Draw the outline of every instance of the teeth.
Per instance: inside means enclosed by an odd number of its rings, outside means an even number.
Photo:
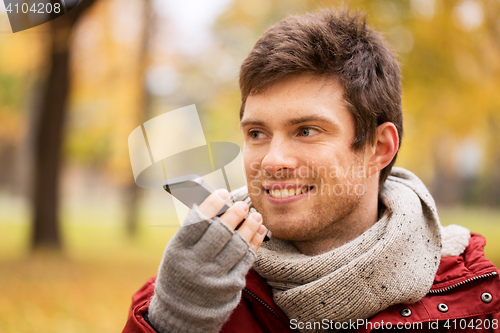
[[[298,189],[292,188],[290,189],[286,189],[280,190],[278,189],[270,190],[269,193],[272,197],[277,198],[285,198],[293,196],[302,194],[302,188],[296,188]],[[304,188],[304,194],[307,190],[307,188]]]

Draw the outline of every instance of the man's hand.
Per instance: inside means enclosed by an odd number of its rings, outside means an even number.
[[[227,190],[218,190],[207,198],[199,207],[195,207],[190,211],[181,227],[168,244],[160,267],[155,287],[155,294],[149,307],[149,318],[155,329],[161,332],[218,332],[238,303],[241,297],[241,291],[245,285],[245,276],[255,260],[255,253],[262,243],[267,230],[262,224],[262,216],[258,213],[252,213],[235,232],[235,228],[244,220],[249,208],[245,202],[237,202],[226,211],[220,218],[214,215],[223,207],[229,196]]]
[[[262,243],[266,233],[266,229],[262,224],[262,215],[256,212],[250,215],[238,229],[238,231],[250,244],[251,249],[256,252]],[[227,190],[221,189],[210,195],[199,207],[200,212],[206,217],[213,218],[216,214],[225,204],[229,196]],[[219,218],[224,222],[233,230],[239,225],[248,212],[249,206],[244,201],[239,201],[232,206]]]

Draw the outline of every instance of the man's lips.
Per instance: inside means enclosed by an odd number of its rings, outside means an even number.
[[[312,185],[304,184],[282,183],[271,183],[263,185],[265,192],[269,197],[275,199],[279,199],[292,198],[301,196],[309,191],[314,187]]]

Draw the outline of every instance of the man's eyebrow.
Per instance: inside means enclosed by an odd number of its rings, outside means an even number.
[[[315,121],[318,122],[329,123],[338,126],[338,124],[333,120],[327,117],[324,117],[320,115],[309,115],[305,116],[288,120],[286,123],[287,126],[291,126],[303,123]],[[259,120],[253,119],[247,119],[240,122],[240,127],[242,128],[246,126],[250,126],[251,125],[256,126],[267,127],[266,126],[265,122]]]
[[[318,115],[309,115],[305,116],[289,120],[286,125],[295,125],[308,122],[313,122],[313,121],[329,123],[336,125],[337,125],[337,123],[331,119],[327,117],[325,117]]]
[[[265,127],[265,123],[262,121],[257,120],[253,119],[247,119],[240,122],[240,127],[250,126],[249,125]]]

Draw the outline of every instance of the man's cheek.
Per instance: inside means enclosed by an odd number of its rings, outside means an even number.
[[[255,195],[259,195],[263,189],[261,183],[257,179],[253,178],[252,178],[248,180],[248,190],[249,194]]]
[[[261,182],[260,178],[261,174],[260,165],[258,162],[253,161],[247,156],[243,155],[244,163],[244,170],[246,178],[248,191],[249,194],[252,195],[258,194],[261,189]]]

